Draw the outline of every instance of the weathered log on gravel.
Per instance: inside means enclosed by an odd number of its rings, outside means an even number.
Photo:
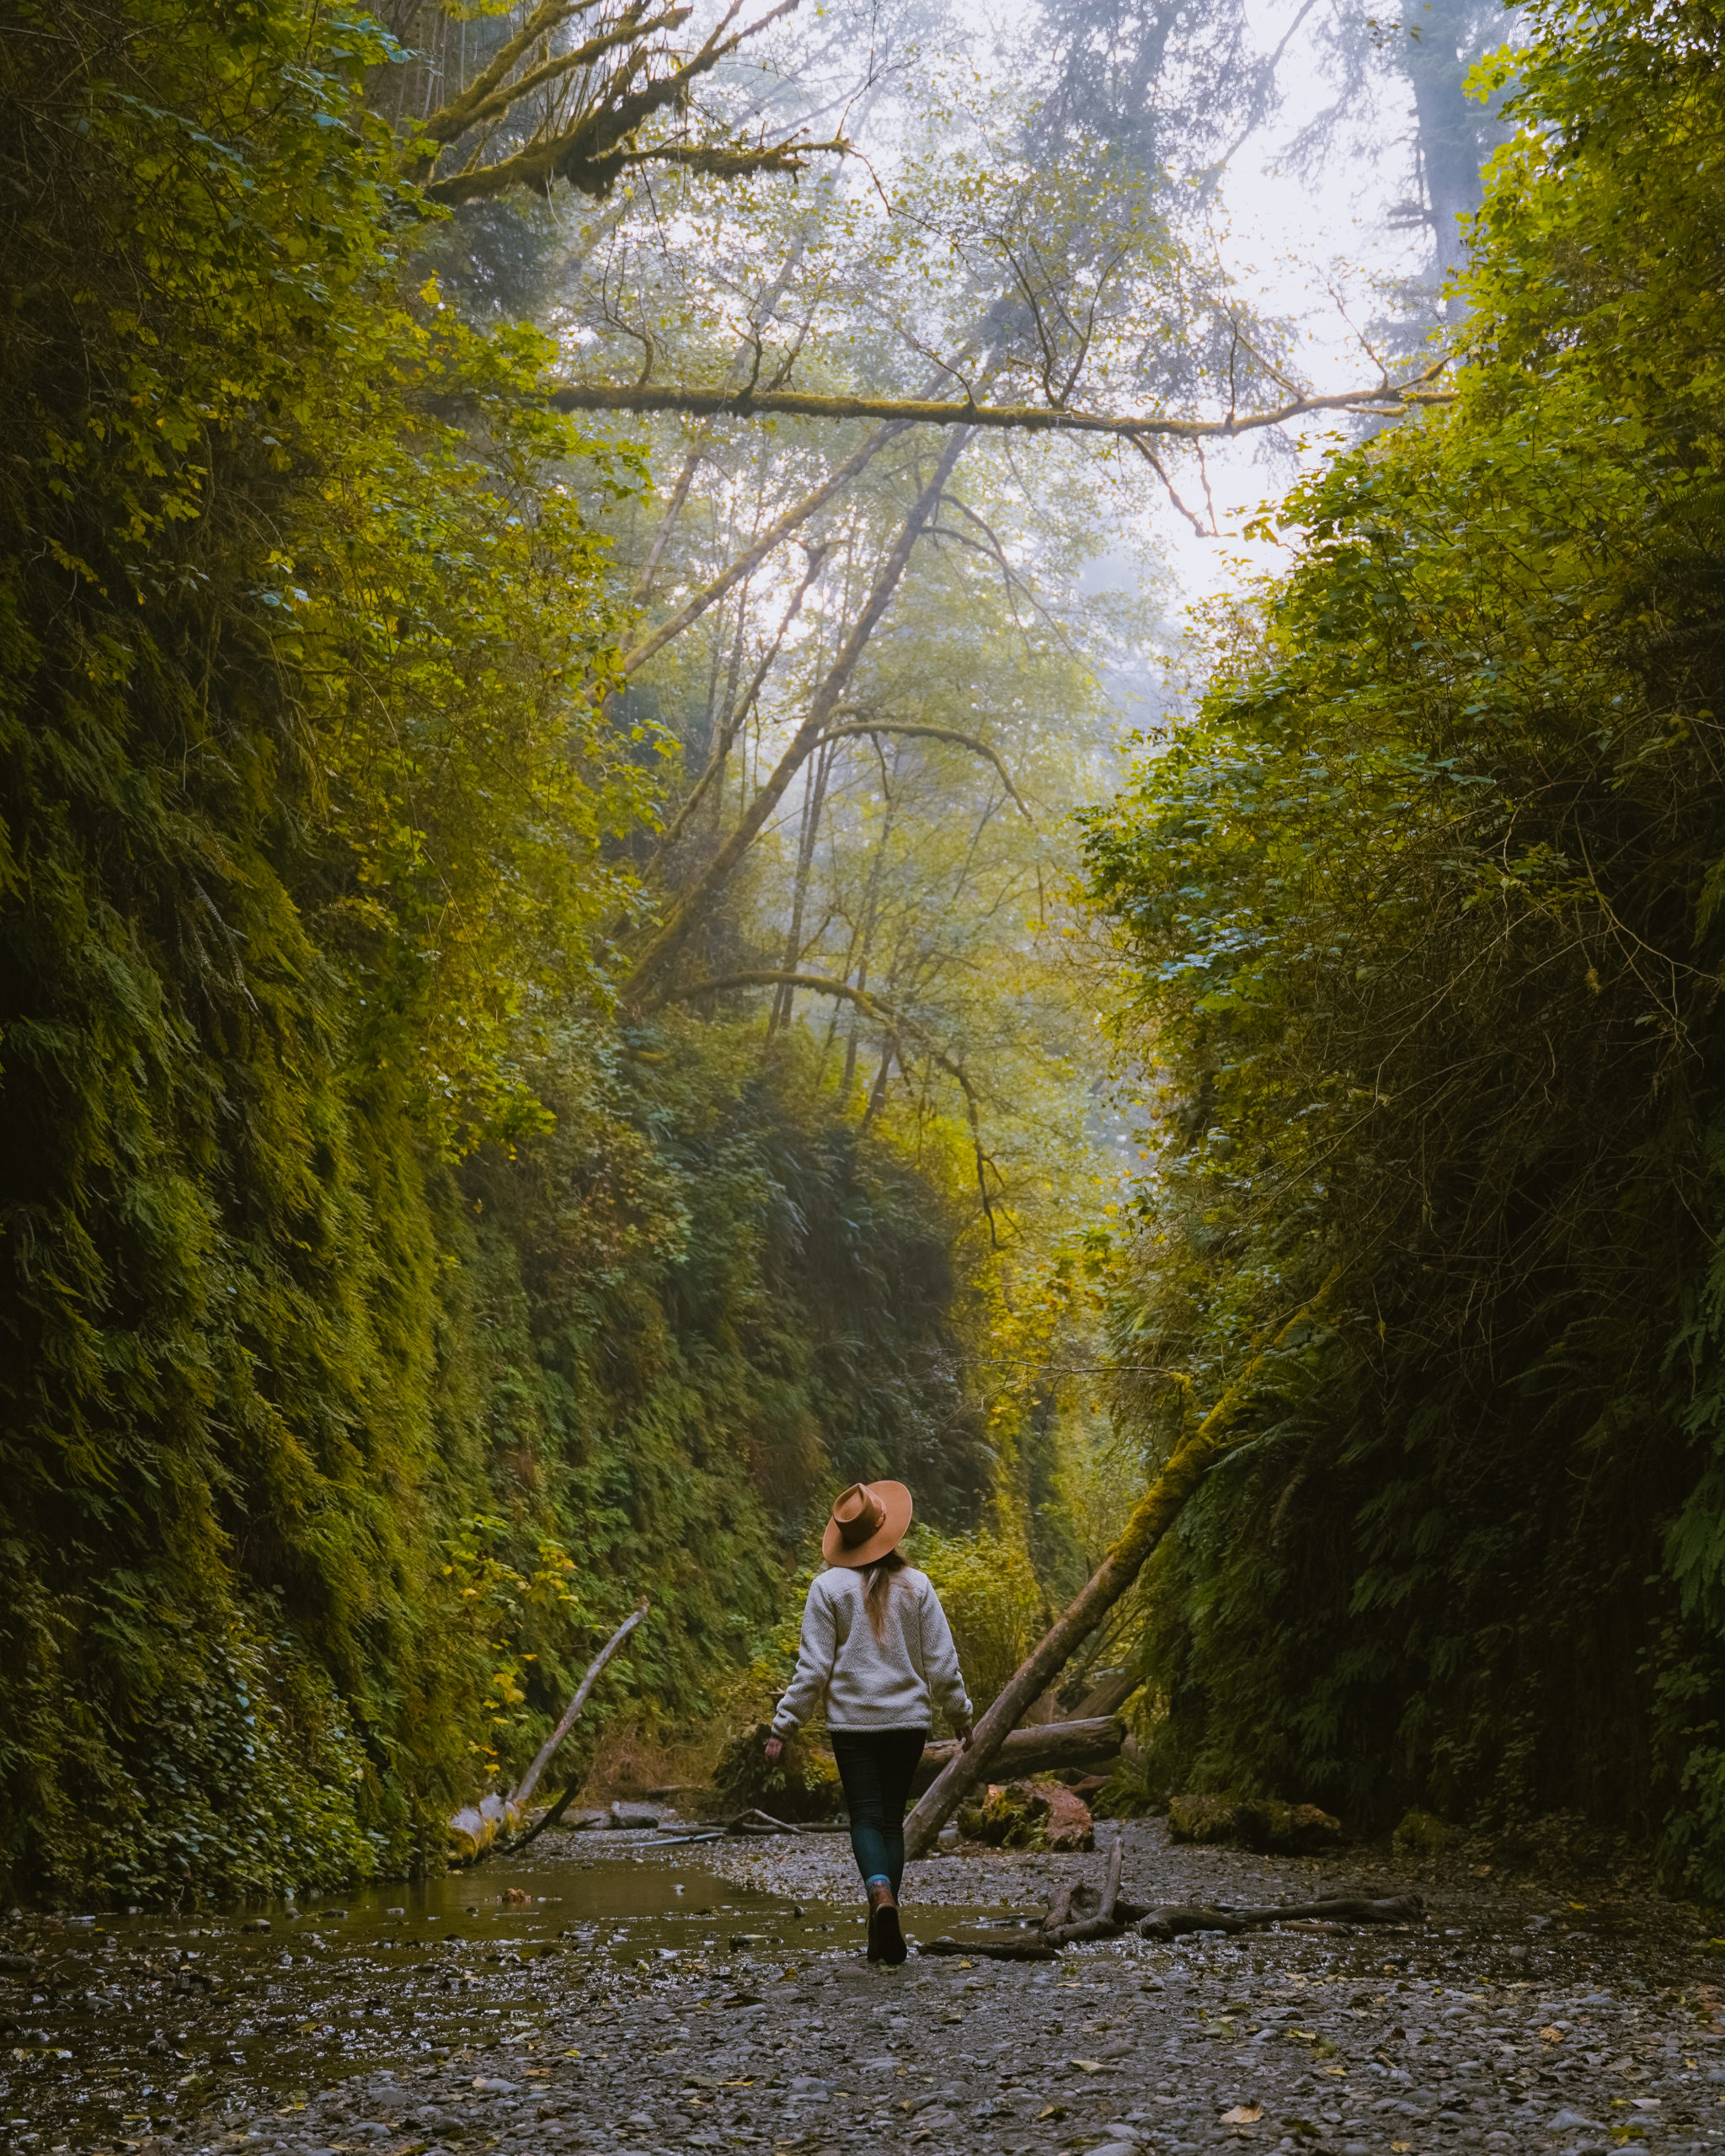
[[[1059,1948],[1029,1937],[1018,1940],[959,1940],[945,1935],[920,1943],[918,1952],[925,1956],[960,1956],[1021,1962],[1048,1962],[1058,1959]]]
[[[734,1817],[727,1822],[728,1831],[733,1833],[798,1835],[820,1829],[787,1821],[758,1808],[753,1808]]]
[[[996,1755],[994,1780],[1007,1781],[1050,1770],[1097,1766],[1118,1756],[1126,1735],[1124,1722],[1113,1713],[1030,1726],[1009,1734]],[[926,1746],[912,1783],[913,1794],[927,1790],[942,1770],[960,1754],[961,1747],[954,1739]]]
[[[1314,1919],[1354,1924],[1399,1924],[1422,1922],[1424,1905],[1418,1895],[1375,1900],[1338,1896],[1311,1903],[1259,1908],[1229,1909],[1190,1905],[1173,1905],[1147,1908],[1121,1902],[1114,1911],[1123,1925],[1130,1925],[1144,1939],[1164,1940],[1205,1929],[1232,1934],[1288,1922]]]
[[[955,1939],[948,1935],[922,1943],[919,1950],[924,1955],[978,1957],[1013,1961],[1044,1961],[1055,1959],[1064,1945],[1117,1938],[1130,1928],[1146,1939],[1161,1940],[1205,1930],[1233,1934],[1283,1923],[1316,1920],[1357,1924],[1410,1924],[1423,1920],[1423,1903],[1417,1894],[1377,1900],[1346,1897],[1263,1908],[1225,1909],[1187,1904],[1148,1908],[1119,1898],[1121,1844],[1116,1840],[1110,1850],[1107,1879],[1096,1915],[1074,1919],[1069,1914],[1076,1903],[1097,1899],[1095,1890],[1076,1881],[1058,1891],[1040,1932],[1025,1935]]]

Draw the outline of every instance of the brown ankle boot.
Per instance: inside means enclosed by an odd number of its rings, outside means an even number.
[[[869,1919],[868,1927],[868,1960],[895,1967],[902,1965],[907,1957],[907,1949],[903,1936],[895,1897],[889,1883],[868,1886]]]

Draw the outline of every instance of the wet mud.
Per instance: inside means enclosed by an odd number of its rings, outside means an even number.
[[[40,2156],[96,2150],[400,2156],[566,2149],[608,2156],[895,2148],[1173,2156],[1215,2147],[1386,2156],[1478,2148],[1594,2155],[1636,2143],[1669,2153],[1725,2148],[1725,2032],[1714,1981],[1725,1973],[1694,1912],[1653,1897],[1461,1874],[1421,1878],[1369,1854],[1318,1862],[1172,1847],[1154,1821],[1121,1828],[1130,1898],[1254,1903],[1415,1886],[1429,1903],[1423,1925],[1372,1932],[1302,1926],[1153,1945],[1134,1939],[1071,1950],[1046,1967],[917,1957],[895,1972],[868,1967],[853,1870],[843,1836],[665,1849],[652,1835],[549,1835],[522,1859],[425,1884],[211,1916],[9,1919],[0,1934],[0,2145]],[[915,1865],[906,1887],[907,1934],[925,1938],[1039,1907],[1077,1868],[1100,1880],[1104,1852],[1078,1859],[977,1851]]]

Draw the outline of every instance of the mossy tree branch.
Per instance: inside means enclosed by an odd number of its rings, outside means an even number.
[[[734,0],[695,52],[683,58],[664,42],[693,12],[686,3],[654,8],[649,0],[630,0],[599,29],[559,51],[553,40],[601,0],[542,0],[472,83],[429,115],[415,131],[410,173],[430,200],[446,206],[494,198],[519,188],[547,195],[558,179],[590,197],[602,197],[628,169],[656,164],[729,179],[765,173],[801,172],[815,154],[843,154],[842,141],[813,143],[798,136],[756,141],[641,141],[641,131],[660,114],[685,110],[692,86],[750,40],[796,9],[800,0],[783,0],[750,24],[734,28],[744,0]],[[490,131],[505,127],[531,99],[547,98],[549,108],[525,144],[489,162]],[[437,167],[446,150],[477,132],[480,139],[460,171],[438,177]]]
[[[788,388],[735,390],[639,383],[628,386],[569,385],[550,392],[547,402],[558,411],[643,415],[676,414],[702,418],[775,416],[841,422],[862,419],[1033,433],[1076,433],[1137,443],[1155,439],[1197,442],[1262,431],[1320,413],[1356,412],[1391,416],[1423,405],[1450,403],[1453,394],[1434,386],[1447,357],[1412,378],[1328,394],[1299,394],[1276,406],[1208,420],[1157,413],[1114,414],[1082,410],[1066,404],[1001,405],[951,400],[817,393]]]

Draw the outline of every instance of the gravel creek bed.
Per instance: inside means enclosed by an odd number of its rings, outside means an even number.
[[[905,1898],[912,1940],[1037,1909],[1076,1869],[1100,1883],[1108,1837],[1124,1836],[1124,1892],[1135,1900],[1254,1903],[1412,1888],[1427,1898],[1423,1925],[1370,1931],[1290,1925],[1257,1934],[1072,1947],[1049,1966],[916,1956],[895,1972],[868,1967],[854,1875],[843,1836],[649,1849],[641,1833],[549,1834],[524,1855],[440,1881],[225,1916],[10,1917],[0,1931],[0,2143],[38,2155],[93,2149],[452,2156],[467,2150],[836,2153],[868,2147],[1169,2156],[1221,2147],[1413,2156],[1431,2150],[1683,2151],[1725,2148],[1725,2041],[1706,1940],[1694,1911],[1647,1896],[1398,1865],[1366,1851],[1315,1861],[1170,1846],[1159,1821],[1101,1826],[1094,1855],[953,1853],[912,1866]]]

